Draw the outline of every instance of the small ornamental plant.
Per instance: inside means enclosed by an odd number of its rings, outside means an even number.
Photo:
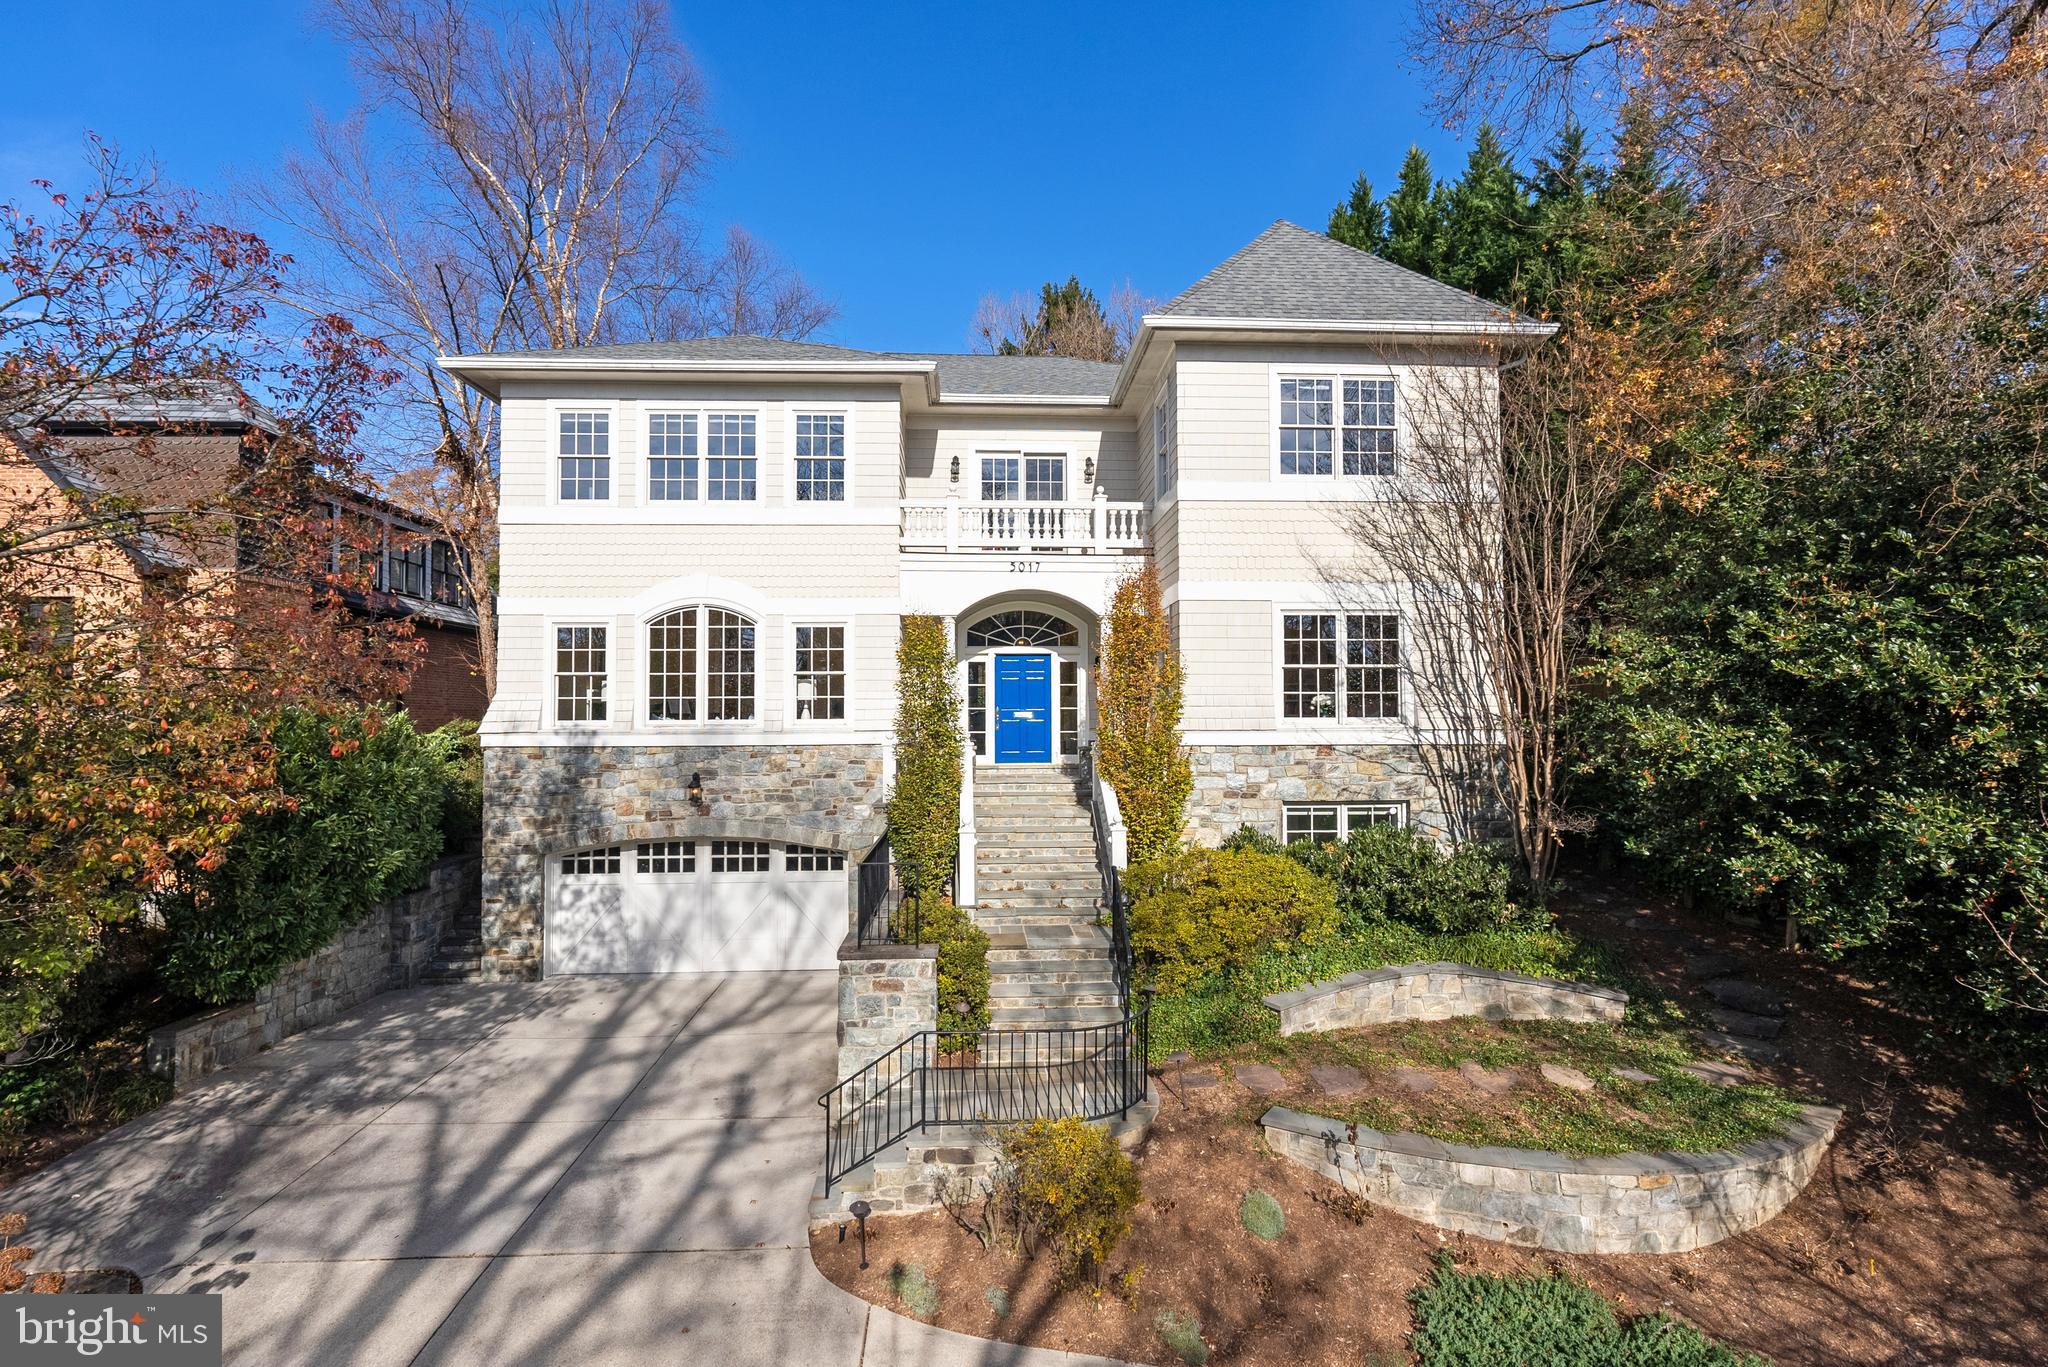
[[[1160,1311],[1153,1323],[1164,1342],[1190,1367],[1202,1367],[1208,1361],[1209,1349],[1202,1336],[1200,1318],[1192,1312],[1169,1309]]]
[[[1284,1211],[1275,1198],[1265,1191],[1255,1189],[1246,1194],[1240,1206],[1240,1220],[1247,1231],[1260,1238],[1271,1241],[1283,1237],[1286,1223]]]
[[[1035,1120],[1007,1131],[1000,1142],[1003,1161],[1014,1195],[1019,1227],[1029,1242],[1044,1242],[1056,1258],[1062,1284],[1099,1283],[1106,1262],[1127,1233],[1141,1193],[1136,1164],[1120,1149],[1108,1131],[1075,1117]]]
[[[889,1283],[892,1293],[914,1314],[927,1319],[936,1314],[939,1303],[939,1290],[937,1284],[921,1265],[900,1263],[892,1266],[889,1275]]]

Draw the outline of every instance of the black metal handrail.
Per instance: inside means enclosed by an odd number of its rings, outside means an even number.
[[[906,899],[902,882],[888,841],[885,837],[859,866],[855,941],[858,946],[921,943],[921,913],[915,899]]]
[[[1074,1115],[1090,1121],[1125,1115],[1144,1100],[1148,1090],[1149,1008],[1148,1000],[1118,1020],[1097,1026],[1004,1031],[920,1030],[843,1081],[818,1099],[826,1114],[826,1191],[862,1164],[917,1130],[938,1127],[1006,1125],[1048,1116]]]

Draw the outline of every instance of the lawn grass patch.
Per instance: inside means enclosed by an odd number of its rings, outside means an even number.
[[[1409,1344],[1423,1367],[1494,1367],[1511,1363],[1523,1367],[1770,1367],[1766,1359],[1720,1346],[1689,1324],[1660,1313],[1623,1320],[1606,1298],[1569,1276],[1496,1276],[1458,1271],[1448,1253],[1440,1251],[1434,1273],[1408,1296],[1416,1325]]]
[[[1388,1133],[1415,1132],[1450,1143],[1539,1149],[1585,1156],[1638,1152],[1707,1152],[1775,1136],[1800,1112],[1800,1100],[1767,1083],[1715,1086],[1682,1070],[1696,1056],[1685,1032],[1641,1029],[1607,1023],[1458,1021],[1412,1022],[1264,1039],[1231,1051],[1229,1059],[1270,1063],[1291,1083],[1282,1105]],[[1315,1089],[1307,1078],[1312,1067],[1351,1066],[1366,1075],[1367,1085],[1355,1096],[1337,1100]],[[1492,1096],[1467,1085],[1456,1070],[1462,1061],[1515,1072],[1520,1084],[1505,1095]],[[1537,1071],[1543,1063],[1563,1064],[1595,1080],[1592,1091],[1577,1092],[1544,1083]],[[1431,1070],[1441,1079],[1434,1090],[1416,1095],[1393,1084],[1397,1069]],[[1648,1073],[1653,1081],[1633,1081],[1616,1075],[1623,1068]]]

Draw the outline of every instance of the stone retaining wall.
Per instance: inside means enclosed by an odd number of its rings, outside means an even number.
[[[633,746],[495,746],[486,738],[484,752],[484,879],[482,917],[486,980],[537,979],[541,970],[545,859],[562,852],[617,843],[677,839],[736,838],[794,842],[862,855],[880,839],[885,827],[885,748],[876,744]],[[685,795],[693,773],[703,779],[703,802],[693,807]]]
[[[290,1036],[323,1024],[377,993],[413,985],[434,956],[448,922],[459,912],[477,906],[481,859],[472,853],[446,857],[433,866],[425,886],[380,904],[328,946],[291,965],[249,1003],[225,1007],[163,1026],[150,1034],[146,1054],[149,1070],[170,1080],[181,1091],[212,1072],[246,1058]]]
[[[1621,1021],[1628,994],[1611,988],[1441,962],[1402,965],[1354,973],[1262,999],[1280,1015],[1280,1033],[1286,1035],[1415,1020],[1441,1020],[1471,1016],[1497,1020]]]
[[[1412,1133],[1390,1134],[1276,1107],[1261,1118],[1267,1142],[1275,1151],[1382,1206],[1427,1224],[1508,1243],[1576,1254],[1676,1253],[1696,1249],[1763,1224],[1790,1203],[1814,1172],[1841,1119],[1839,1109],[1809,1105],[1781,1137],[1705,1154],[1633,1154],[1582,1158],[1544,1151],[1449,1144]]]
[[[850,936],[839,952],[838,1047],[837,1079],[847,1078],[918,1031],[938,1028],[937,946],[856,945]]]

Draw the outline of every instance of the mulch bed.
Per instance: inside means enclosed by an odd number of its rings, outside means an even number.
[[[2008,1095],[1958,1082],[1965,1070],[1916,1043],[1917,1026],[1884,1006],[1871,986],[1722,926],[1702,927],[1613,887],[1589,887],[1566,922],[1584,937],[1622,944],[1663,991],[1706,1005],[1682,958],[1709,949],[1737,955],[1749,980],[1781,990],[1791,1002],[1782,1062],[1757,1071],[1796,1092],[1823,1096],[1850,1109],[1834,1148],[1803,1196],[1763,1228],[1691,1254],[1579,1258],[1517,1249],[1439,1230],[1345,1200],[1336,1187],[1268,1154],[1249,1120],[1266,1104],[1219,1069],[1217,1085],[1187,1089],[1170,1076],[1142,1165],[1144,1199],[1102,1294],[1053,1293],[1047,1264],[984,1251],[944,1213],[870,1220],[870,1270],[858,1272],[855,1242],[823,1230],[812,1242],[818,1266],[843,1288],[896,1309],[887,1278],[895,1262],[923,1265],[941,1288],[936,1324],[967,1333],[1149,1363],[1177,1362],[1152,1325],[1162,1309],[1198,1313],[1213,1363],[1355,1365],[1378,1353],[1403,1362],[1410,1321],[1405,1297],[1443,1246],[1476,1270],[1535,1272],[1564,1267],[1636,1314],[1662,1309],[1688,1318],[1721,1341],[1785,1363],[2038,1364],[2048,1352],[2048,1158],[2032,1116]],[[1272,1193],[1288,1216],[1284,1237],[1267,1243],[1242,1228],[1238,1204],[1254,1187]],[[998,1317],[984,1293],[992,1286],[1008,1291],[1008,1315]],[[1119,1278],[1135,1272],[1130,1302]]]

